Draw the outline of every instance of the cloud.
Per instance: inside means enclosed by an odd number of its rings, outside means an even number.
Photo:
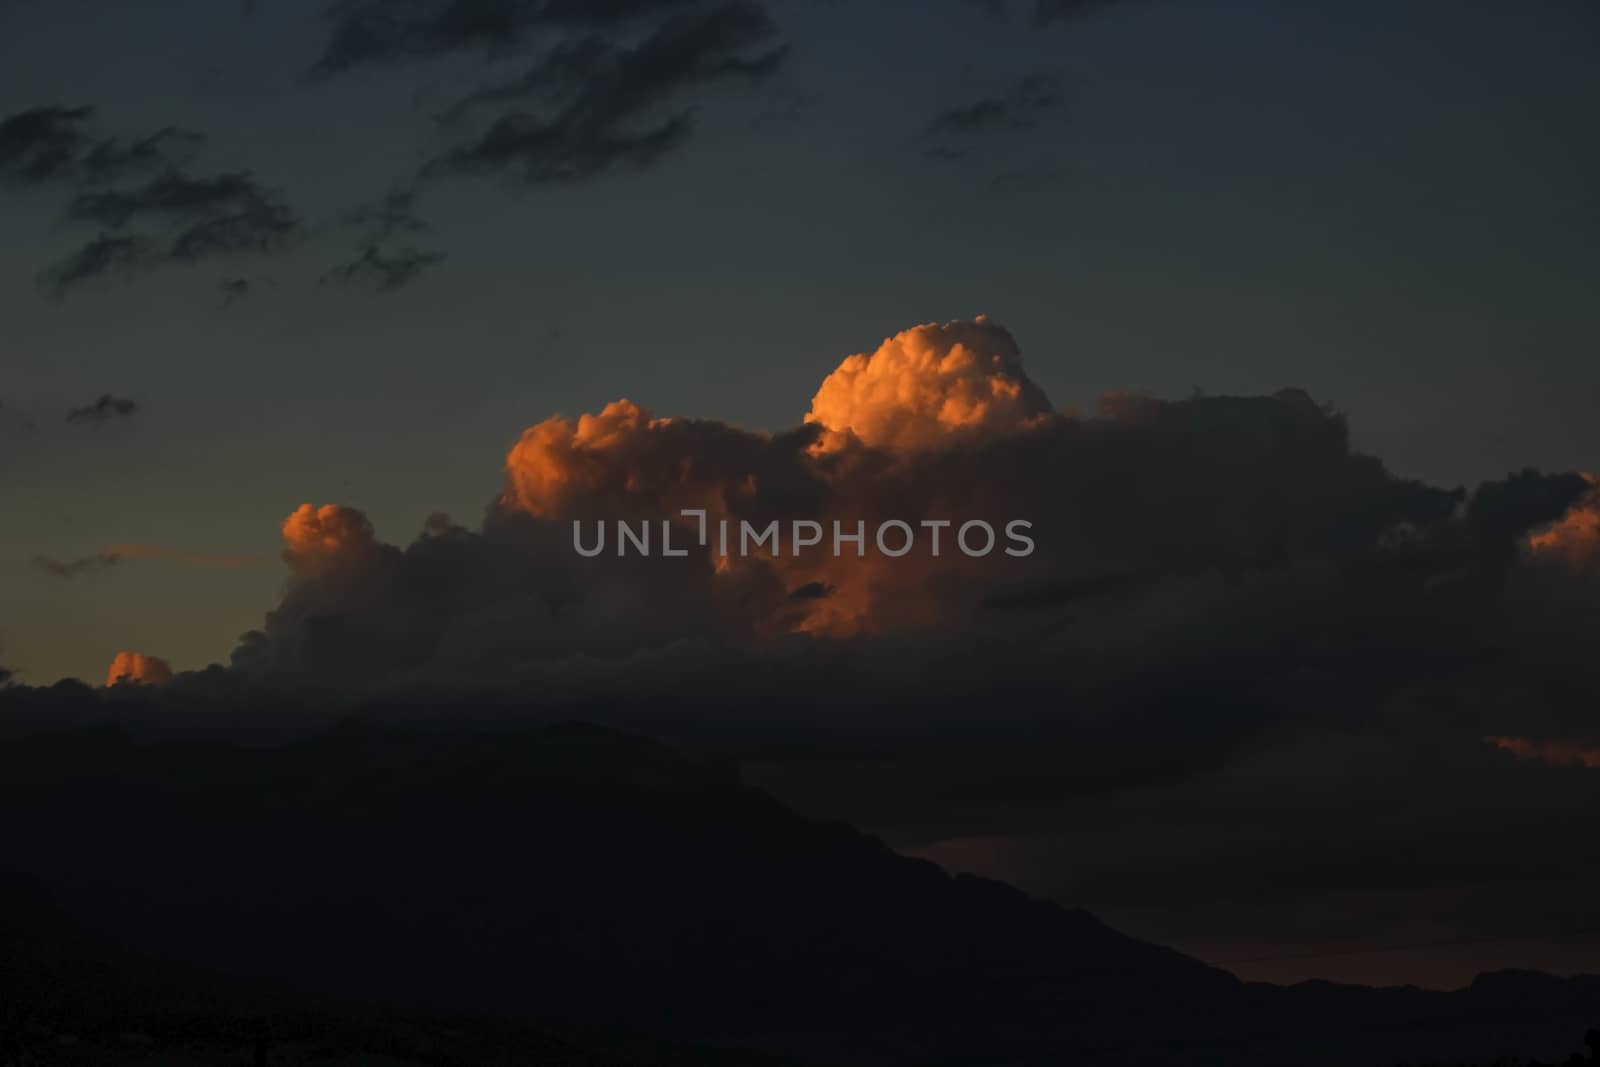
[[[253,568],[272,562],[266,557],[244,554],[196,553],[161,546],[129,544],[112,546],[87,556],[64,560],[42,555],[32,558],[35,568],[54,578],[68,580],[109,570],[137,560],[166,562],[193,567],[228,570]]]
[[[203,134],[171,125],[139,138],[125,139],[117,136],[97,137],[89,131],[96,119],[96,109],[88,106],[71,107],[45,106],[26,110],[0,120],[0,175],[27,185],[69,181],[105,183],[160,170],[171,169],[192,158],[207,140]]]
[[[1052,75],[1035,73],[1024,76],[1003,94],[983,97],[963,105],[942,110],[931,118],[921,133],[925,157],[936,160],[953,161],[967,158],[982,141],[1012,131],[1033,129],[1049,117],[1064,111],[1066,102],[1059,79]]]
[[[1600,476],[1588,472],[1582,476],[1590,488],[1557,522],[1529,538],[1529,549],[1537,557],[1562,563],[1573,571],[1600,575]]]
[[[362,231],[364,244],[377,245],[397,237],[428,232],[432,226],[416,213],[416,190],[412,188],[395,188],[386,193],[377,203],[360,207],[347,213],[343,221],[346,225]]]
[[[1519,759],[1538,762],[1557,767],[1573,767],[1600,768],[1600,746],[1567,741],[1535,741],[1524,738],[1499,736],[1484,738],[1486,742],[1503,751],[1511,753]]]
[[[87,282],[108,278],[125,278],[164,265],[238,254],[269,254],[288,248],[303,230],[302,220],[277,191],[266,188],[248,171],[196,177],[178,169],[169,169],[140,186],[79,192],[67,211],[69,220],[98,224],[104,232],[43,274],[44,283],[59,296]],[[135,224],[150,228],[138,233],[124,232]]]
[[[101,425],[113,420],[132,417],[140,410],[139,404],[133,400],[114,396],[110,394],[103,394],[91,404],[71,410],[66,417],[67,423],[84,423],[94,425]]]
[[[1526,570],[1525,538],[1561,518],[1589,486],[1581,478],[1524,473],[1468,494],[1393,478],[1377,460],[1351,450],[1344,420],[1296,390],[1255,398],[1109,396],[1099,416],[1054,411],[1025,373],[1016,341],[996,323],[980,321],[917,326],[843,362],[825,378],[802,425],[780,435],[751,432],[715,420],[661,417],[626,399],[575,419],[556,416],[528,428],[506,456],[504,488],[479,531],[436,520],[407,547],[382,542],[361,514],[303,508],[286,528],[292,574],[284,602],[242,643],[234,661],[244,672],[332,677],[509,675],[576,656],[631,657],[680,641],[733,642],[874,635],[885,641],[1016,641],[1006,667],[1025,690],[1071,661],[1082,685],[1152,670],[1151,679],[1187,676],[1149,664],[1215,654],[1231,685],[1259,686],[1270,675],[1246,641],[1262,628],[1292,635],[1324,618],[1380,610],[1415,641],[1503,611],[1508,577]],[[922,531],[906,555],[892,555],[869,534],[861,552],[792,552],[795,522],[851,531],[899,519]],[[572,524],[647,523],[658,554],[618,557],[614,540],[593,560],[574,551]],[[1020,518],[1038,547],[1025,558],[959,552],[955,527],[978,519],[998,534]],[[721,522],[758,532],[778,523],[782,546],[721,557],[714,532]],[[1375,627],[1348,635],[1367,656]],[[927,524],[947,523],[936,555]],[[706,538],[683,509],[706,512]],[[687,555],[660,556],[662,536]]]
[[[85,180],[94,183],[106,183],[157,171],[172,170],[191,162],[195,154],[206,145],[208,139],[204,134],[169,125],[145,137],[125,141],[116,137],[106,138],[95,143],[82,158],[82,166]]]
[[[324,280],[350,285],[361,285],[374,288],[381,292],[393,291],[403,287],[415,280],[428,268],[444,261],[447,257],[445,253],[437,251],[426,251],[408,247],[385,251],[374,245],[367,245],[356,258],[333,268],[324,276]]]
[[[252,290],[252,281],[247,278],[229,278],[218,281],[218,291],[220,295],[220,306],[228,307],[235,303],[248,297]]]
[[[949,442],[954,435],[991,435],[1022,430],[1051,410],[1045,395],[1023,372],[1020,350],[1009,332],[980,316],[972,323],[925,324],[890,337],[873,353],[850,356],[824,380],[804,421],[824,428],[823,447],[843,447],[843,438],[852,436],[867,446],[911,450]]]
[[[171,125],[141,137],[97,137],[90,132],[96,109],[88,107],[39,107],[0,120],[0,175],[25,184],[59,183],[77,187],[65,210],[67,221],[95,225],[101,232],[40,273],[40,282],[57,297],[84,284],[111,279],[125,279],[166,264],[197,261],[221,255],[274,253],[287,247],[300,235],[304,224],[279,191],[265,187],[248,171],[196,176],[188,170],[207,140],[204,134]]]
[[[125,561],[124,557],[117,553],[106,551],[75,559],[65,561],[42,555],[33,557],[32,563],[35,568],[54,578],[65,581],[70,581],[81,576],[111,569],[120,565]]]
[[[1003,95],[981,98],[968,104],[939,112],[929,122],[924,132],[930,136],[976,135],[999,129],[1022,129],[1035,127],[1044,116],[1063,107],[1065,102],[1057,78],[1044,74],[1028,74]]]
[[[174,675],[168,663],[162,659],[134,652],[122,651],[117,654],[107,672],[106,686],[110,687],[129,684],[159,686],[171,681]]]
[[[331,37],[313,70],[318,75],[333,75],[364,66],[394,64],[439,58],[461,52],[497,57],[529,47],[547,32],[558,30],[620,31],[637,23],[695,6],[695,0],[432,0],[408,0],[398,4],[385,1],[347,4],[336,9]]]
[[[486,130],[431,161],[425,172],[436,175],[503,172],[530,184],[575,181],[594,177],[616,168],[646,168],[685,143],[693,128],[691,94],[722,82],[759,82],[776,72],[786,58],[786,47],[775,42],[778,27],[762,6],[742,0],[672,14],[635,43],[622,43],[592,33],[552,45],[519,79],[483,87],[465,97],[446,114],[447,122],[458,123],[486,108],[516,105],[492,121]]]
[[[263,187],[249,171],[197,177],[171,169],[141,187],[80,194],[67,211],[70,219],[95,223],[115,231],[137,222],[152,222],[180,227],[169,248],[171,258],[194,259],[221,252],[268,251],[281,246],[296,230],[300,221],[276,193]]]
[[[65,259],[45,270],[41,276],[41,282],[58,297],[84,284],[107,279],[127,279],[161,261],[161,256],[154,242],[146,237],[137,235],[123,236],[103,234],[79,248]]]
[[[0,121],[0,176],[25,184],[39,184],[66,178],[74,172],[81,153],[92,140],[83,127],[93,119],[94,109],[86,106],[74,107],[44,106],[16,113]]]

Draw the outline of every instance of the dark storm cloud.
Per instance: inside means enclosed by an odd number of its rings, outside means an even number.
[[[345,284],[371,287],[381,291],[393,291],[411,283],[430,267],[442,262],[448,257],[443,252],[422,250],[406,247],[386,252],[375,245],[369,245],[353,260],[334,267],[325,276],[323,280]]]
[[[463,99],[445,117],[458,122],[486,107],[535,102],[544,105],[536,111],[516,110],[500,115],[485,132],[429,163],[431,174],[504,172],[530,183],[582,180],[618,167],[645,167],[682,145],[693,129],[692,108],[686,98],[697,90],[724,81],[758,81],[776,72],[787,54],[786,46],[774,43],[777,27],[763,8],[747,2],[732,2],[669,18],[635,45],[624,45],[591,35],[560,43],[550,49],[518,79],[480,89]]]
[[[130,399],[117,397],[109,394],[103,394],[91,404],[71,410],[66,417],[68,423],[84,423],[97,425],[117,419],[131,417],[140,410],[138,403]]]
[[[16,113],[0,121],[0,176],[26,184],[35,184],[64,179],[72,175],[85,148],[91,140],[84,127],[93,119],[94,109],[86,106],[74,107],[44,106]]]
[[[101,552],[89,556],[68,560],[61,560],[41,555],[33,557],[32,562],[34,568],[55,579],[69,581],[83,576],[101,572],[120,566],[126,562],[126,557],[114,552]]]

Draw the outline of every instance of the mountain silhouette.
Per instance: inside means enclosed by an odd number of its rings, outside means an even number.
[[[262,746],[219,740],[146,740],[114,727],[49,732],[0,743],[0,869],[25,877],[38,919],[10,925],[32,937],[35,986],[90,991],[79,1000],[139,1013],[179,1002],[201,1016],[224,1009],[195,999],[194,988],[290,1014],[358,1004],[422,1018],[490,1018],[525,1027],[584,1027],[815,1063],[907,1064],[1212,1063],[1370,1064],[1564,1053],[1600,1016],[1600,981],[1515,973],[1489,976],[1459,994],[1312,984],[1290,988],[1251,985],[1176,952],[1122,936],[1088,914],[1033,899],[1010,887],[902,856],[849,826],[804,819],[722,766],[695,762],[650,739],[576,723],[538,728],[380,728],[354,723],[312,737]],[[14,1004],[40,1000],[26,978],[13,978]],[[88,959],[93,967],[56,973],[45,963]]]

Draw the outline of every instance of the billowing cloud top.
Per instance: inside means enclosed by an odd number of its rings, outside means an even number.
[[[285,543],[285,557],[292,571],[323,560],[363,553],[375,548],[377,543],[372,525],[365,515],[358,510],[334,505],[316,506],[308,503],[302,505],[287,517],[282,524],[282,533]]]
[[[824,448],[840,448],[847,434],[870,446],[907,450],[926,448],[948,442],[954,434],[990,434],[1020,430],[1051,410],[1045,395],[1023,372],[1020,350],[1009,332],[980,315],[975,321],[920,325],[889,338],[873,353],[852,355],[824,380],[804,421],[825,427]]]
[[[117,654],[108,670],[106,683],[107,687],[126,684],[162,685],[172,680],[173,672],[167,662],[159,658],[129,651],[122,651]]]

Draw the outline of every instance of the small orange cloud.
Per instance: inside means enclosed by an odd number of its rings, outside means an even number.
[[[168,663],[162,659],[134,652],[122,651],[117,654],[108,671],[106,685],[110,687],[122,684],[136,684],[159,685],[172,680],[173,673]]]
[[[1541,762],[1552,766],[1600,768],[1600,746],[1588,745],[1570,741],[1535,741],[1523,738],[1500,736],[1490,736],[1484,741],[1523,760]]]
[[[1575,570],[1600,570],[1600,475],[1585,473],[1591,488],[1572,506],[1561,520],[1542,532],[1529,537],[1529,548],[1536,557],[1556,560]]]
[[[336,505],[316,506],[304,503],[287,517],[282,524],[282,535],[286,544],[286,554],[293,560],[335,556],[352,549],[358,549],[376,543],[373,527],[365,515],[357,510]]]
[[[668,420],[653,419],[648,411],[624,398],[607,404],[599,414],[584,414],[575,422],[559,416],[546,419],[526,431],[507,457],[506,466],[509,479],[508,501],[536,516],[562,515],[571,499],[595,492],[614,484],[632,490],[640,483],[638,472],[626,469],[629,453],[637,449],[636,439],[648,429],[668,424]]]

